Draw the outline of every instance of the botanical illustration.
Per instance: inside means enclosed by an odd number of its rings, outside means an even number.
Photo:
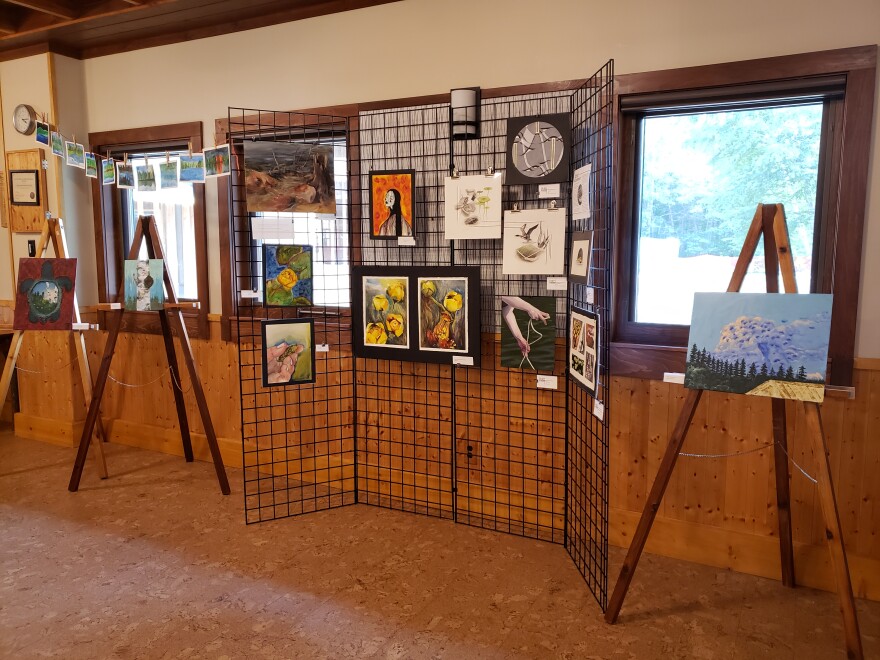
[[[244,158],[247,210],[251,212],[309,212],[327,214],[336,214],[334,174],[333,146],[323,145],[268,141],[244,141]]]
[[[164,269],[163,259],[147,259],[145,260],[125,260],[124,267],[124,301],[125,309],[135,311],[157,311],[163,309],[165,300],[163,281]]]
[[[447,177],[445,181],[445,236],[446,240],[461,239],[492,239],[501,237],[501,205],[502,183],[500,177],[481,175],[472,176]]]
[[[467,277],[455,278],[439,278],[419,277],[417,283],[420,294],[419,315],[419,350],[456,352],[467,353],[469,349],[468,344],[468,306],[469,302],[468,281]]]
[[[684,385],[693,389],[705,389],[761,396],[819,402],[823,401],[831,318],[832,295],[826,294],[780,294],[698,293],[695,296]]]
[[[314,325],[312,319],[281,319],[262,322],[263,359],[263,385],[269,387],[315,382],[315,362]]]
[[[365,276],[362,281],[364,345],[382,345],[391,348],[409,348],[408,306],[408,280],[406,276],[396,277]]]
[[[116,168],[114,159],[108,158],[103,160],[101,169],[102,173],[102,185],[111,185],[116,182]]]
[[[526,184],[551,183],[567,181],[569,177],[570,147],[570,120],[566,114],[555,114],[547,116],[514,118],[508,120],[506,179],[507,184]]]
[[[399,171],[374,171],[370,173],[370,197],[371,237],[375,239],[395,239],[402,236],[412,236],[414,219],[414,170],[401,170]]]
[[[539,209],[505,213],[504,221],[502,274],[560,275],[564,273],[565,224],[566,213],[565,209]]]
[[[185,182],[204,182],[206,174],[205,169],[205,158],[203,154],[194,154],[190,155],[183,155],[179,156],[180,168],[179,180]]]
[[[145,165],[139,165],[135,167],[137,186],[137,190],[143,192],[149,192],[156,191],[156,184],[155,171],[152,165],[147,164]]]
[[[591,215],[590,206],[589,184],[591,171],[591,164],[588,164],[575,170],[572,181],[572,220],[589,219]]]
[[[569,372],[576,380],[584,385],[591,393],[595,392],[599,359],[598,320],[597,314],[573,307],[570,311],[570,321],[568,342],[569,346]]]
[[[552,371],[554,367],[556,330],[555,322],[556,314],[556,298],[547,296],[539,297],[501,296],[501,365],[505,367],[539,371]]]
[[[230,171],[230,149],[228,144],[204,150],[205,173],[207,177],[229,175]]]
[[[50,136],[51,146],[51,150],[53,155],[63,158],[65,155],[64,142],[62,137],[60,133],[53,131]]]
[[[117,184],[118,188],[127,189],[131,189],[135,187],[135,174],[133,165],[120,162],[117,165]]]
[[[592,249],[592,232],[574,232],[571,238],[569,278],[574,281],[586,284],[589,279],[589,275]]]
[[[66,165],[76,167],[81,169],[85,169],[85,161],[83,145],[65,140]]]
[[[17,330],[37,329],[42,330],[70,330],[72,326],[74,298],[74,289],[76,277],[76,259],[22,258],[19,263],[13,326]]]
[[[85,152],[85,173],[88,178],[97,178],[98,171],[97,168],[97,162],[95,154],[91,152]]]
[[[161,188],[164,189],[177,188],[179,179],[178,174],[178,161],[174,160],[175,161],[164,162],[159,164],[160,180]]]
[[[307,245],[283,245],[263,244],[263,253],[264,304],[268,306],[313,306],[313,272],[312,247]]]

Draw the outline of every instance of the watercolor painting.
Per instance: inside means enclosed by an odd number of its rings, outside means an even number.
[[[198,153],[190,155],[181,155],[179,159],[180,165],[180,169],[179,180],[183,182],[198,183],[204,183],[206,177],[204,154]]]
[[[64,158],[65,154],[64,147],[64,142],[60,133],[53,131],[50,136],[50,142],[52,154],[58,157]]]
[[[506,275],[563,275],[565,267],[565,238],[566,210],[562,208],[556,210],[542,209],[504,212],[502,263],[502,273]]]
[[[361,280],[361,293],[362,311],[361,326],[363,334],[363,345],[375,345],[395,349],[406,349],[410,348],[408,301],[408,276],[388,275],[390,276],[363,276]]]
[[[277,306],[292,307],[313,305],[313,254],[312,247],[307,245],[285,245],[263,244],[263,301],[265,306]]]
[[[76,167],[81,169],[85,169],[85,161],[83,145],[65,140],[66,165]]]
[[[144,260],[124,260],[124,305],[126,310],[137,311],[157,311],[163,309],[165,300],[163,281],[164,271],[164,263],[162,259],[148,259]]]
[[[824,393],[831,320],[832,294],[788,294],[696,293],[688,343],[689,347],[685,375],[685,386],[692,389],[702,389],[821,403]]]
[[[568,342],[569,348],[569,360],[568,369],[571,376],[588,390],[591,394],[595,393],[599,360],[599,349],[598,318],[597,314],[572,306],[569,317],[570,321]]]
[[[209,149],[205,149],[204,153],[205,173],[206,177],[212,177],[230,175],[230,149],[228,144]]]
[[[35,138],[36,142],[48,146],[50,143],[50,128],[48,123],[37,121],[36,123]]]
[[[414,170],[395,170],[393,171],[374,171],[369,173],[370,191],[370,234],[372,238],[394,240],[402,236],[406,237],[414,235],[414,182],[415,174]]]
[[[575,170],[572,181],[572,220],[578,220],[589,219],[591,216],[590,205],[589,184],[591,172],[591,164],[588,164]]]
[[[501,296],[501,366],[511,368],[539,371],[553,371],[555,358],[556,324],[556,298],[548,296],[536,297]]]
[[[508,185],[524,184],[561,183],[569,180],[571,127],[569,115],[561,113],[541,116],[511,118],[507,120],[507,146],[505,180]]]
[[[571,237],[570,260],[569,279],[576,282],[584,284],[589,284],[589,279],[590,267],[592,252],[592,232],[574,232]]]
[[[135,186],[135,177],[133,165],[119,162],[117,164],[117,186],[121,189],[133,189]]]
[[[305,143],[247,140],[243,142],[247,212],[307,212],[323,214],[336,214],[333,150],[332,146]]]
[[[137,190],[141,192],[151,192],[156,191],[157,187],[156,185],[155,168],[150,164],[145,165],[139,165],[135,167],[137,183]]]
[[[261,327],[262,341],[262,378],[264,387],[292,385],[315,382],[315,354],[314,323],[313,319],[281,319],[262,321]]]
[[[445,236],[446,240],[463,239],[495,239],[501,237],[502,215],[501,205],[502,195],[502,180],[500,176],[474,175],[473,176],[447,177],[445,181]]]
[[[13,324],[14,330],[71,330],[73,321],[75,283],[77,259],[21,258],[19,264]]]
[[[116,172],[115,161],[111,158],[107,158],[102,161],[101,171],[102,173],[102,185],[113,185],[116,181]]]
[[[467,353],[469,349],[468,342],[468,306],[470,302],[467,277],[438,278],[434,277],[418,277],[417,284],[420,295],[418,326],[418,350]]]
[[[162,189],[168,189],[177,188],[179,179],[178,174],[178,161],[172,160],[173,161],[159,163],[160,185]]]
[[[97,161],[95,154],[90,152],[85,152],[85,171],[86,177],[91,178],[97,178],[98,174]]]

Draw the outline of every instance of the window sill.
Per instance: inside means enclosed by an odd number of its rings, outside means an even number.
[[[658,346],[630,343],[612,342],[610,350],[610,367],[611,375],[643,379],[662,380],[665,372],[684,372],[687,351],[686,347]]]

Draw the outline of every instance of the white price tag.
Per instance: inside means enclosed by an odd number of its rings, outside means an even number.
[[[537,388],[542,389],[550,389],[554,390],[558,389],[558,376],[545,375],[537,374]]]
[[[452,365],[469,366],[473,366],[474,364],[473,356],[455,355],[452,358]]]
[[[685,375],[683,373],[669,372],[665,372],[663,378],[663,382],[671,383],[684,384],[684,379]]]
[[[81,323],[72,323],[72,330],[77,331],[85,331],[91,329],[90,323],[79,322]]]
[[[259,291],[247,290],[243,290],[239,293],[242,299],[259,299],[261,296]]]
[[[399,236],[398,239],[398,246],[415,246],[416,244],[415,237],[411,236]]]
[[[604,421],[604,415],[605,407],[603,403],[597,399],[594,399],[594,403],[593,412],[594,416],[600,421]]]
[[[539,199],[558,198],[560,195],[560,184],[539,184]]]
[[[324,343],[326,344],[317,344],[315,348],[316,352],[329,352],[330,348],[329,344]]]
[[[592,287],[588,287],[586,290],[586,303],[591,305],[595,305],[595,289]]]
[[[563,276],[551,276],[547,278],[547,290],[567,290],[567,278]]]
[[[110,303],[108,307],[112,310],[117,310],[122,309],[122,303]]]

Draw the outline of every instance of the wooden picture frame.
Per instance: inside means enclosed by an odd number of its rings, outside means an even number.
[[[415,171],[410,169],[372,171],[369,173],[370,227],[370,238],[377,240],[396,240],[401,237],[415,236]]]
[[[40,189],[40,170],[25,170],[19,169],[9,171],[9,197],[11,205],[20,206],[40,206],[41,202]]]
[[[264,387],[274,387],[314,383],[316,379],[314,319],[309,318],[283,319],[265,320],[261,322],[261,333],[262,383]],[[295,357],[292,365],[293,369],[285,379],[285,359]],[[294,343],[287,340],[296,340],[296,346],[302,346],[302,350],[296,351]]]

